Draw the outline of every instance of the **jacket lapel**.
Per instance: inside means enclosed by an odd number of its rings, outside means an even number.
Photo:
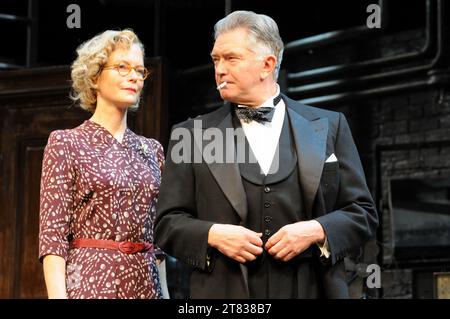
[[[328,130],[328,122],[327,118],[317,118],[310,121],[298,113],[292,104],[291,100],[285,98],[290,121],[293,132],[298,159],[300,182],[303,192],[307,216],[311,216],[313,204],[319,185],[325,159],[326,145]]]
[[[211,128],[218,129],[221,133],[222,138],[224,163],[214,161],[212,162],[204,158],[205,154],[201,153],[204,160],[222,191],[239,216],[243,224],[245,223],[247,216],[247,201],[244,188],[242,182],[238,164],[236,159],[234,138],[227,138],[226,129],[233,129],[231,112],[229,110],[221,121],[216,126],[205,125],[204,130]],[[196,139],[194,139],[196,146],[201,150],[203,150],[205,141]],[[234,159],[232,163],[226,163],[227,154],[233,154]],[[223,108],[231,109],[227,103]],[[219,114],[223,114],[225,112],[220,112]]]

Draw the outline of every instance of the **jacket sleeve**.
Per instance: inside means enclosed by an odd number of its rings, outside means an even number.
[[[207,260],[208,250],[208,236],[209,230],[213,223],[208,221],[198,219],[196,206],[197,196],[201,196],[196,190],[194,167],[193,159],[194,145],[191,132],[188,128],[181,126],[173,128],[165,162],[158,202],[155,226],[155,241],[165,252],[194,267],[205,270],[209,268]]]
[[[367,186],[362,165],[349,127],[344,115],[339,113],[339,121],[335,143],[335,154],[339,162],[338,174],[339,178],[338,190],[336,202],[333,211],[317,218],[323,227],[326,234],[331,254],[331,263],[334,264],[343,258],[350,252],[359,249],[368,240],[375,237],[378,224],[378,218],[373,199]]]

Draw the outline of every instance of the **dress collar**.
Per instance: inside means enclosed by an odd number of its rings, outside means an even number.
[[[95,144],[103,144],[112,145],[116,143],[124,147],[130,146],[130,142],[134,139],[131,135],[135,134],[127,127],[125,130],[122,142],[121,143],[105,128],[101,125],[91,120],[86,120],[83,124],[84,128],[89,129],[91,137],[91,141]]]

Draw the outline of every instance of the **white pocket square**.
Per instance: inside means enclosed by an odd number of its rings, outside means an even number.
[[[332,154],[326,159],[325,163],[336,162],[337,160],[337,158],[334,153]]]

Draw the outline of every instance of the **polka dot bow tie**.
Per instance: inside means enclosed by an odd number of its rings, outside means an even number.
[[[275,111],[275,107],[261,107],[257,108],[245,107],[238,107],[236,104],[235,109],[237,117],[247,123],[254,121],[261,123],[267,122],[271,122]],[[281,99],[281,95],[278,95],[273,101],[273,105],[275,106],[279,103]]]

